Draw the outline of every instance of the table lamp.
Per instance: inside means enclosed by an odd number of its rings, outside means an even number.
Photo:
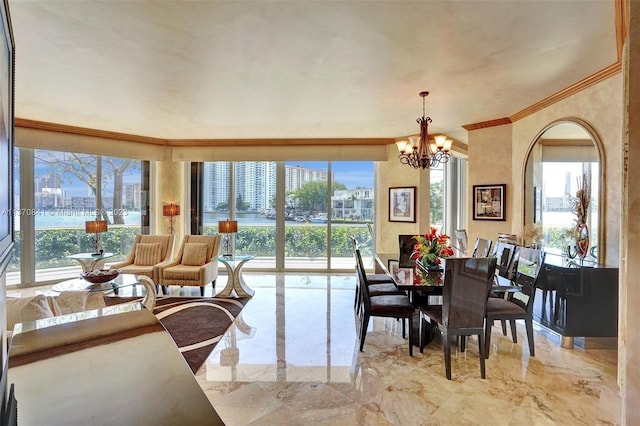
[[[94,253],[91,255],[102,255],[103,252],[101,238],[101,233],[108,231],[107,230],[107,220],[97,220],[85,221],[85,232],[90,234],[94,234],[92,241],[94,246]]]
[[[237,233],[237,221],[226,219],[228,220],[218,221],[218,233],[225,233],[224,241],[223,245],[224,257],[232,257],[233,255],[231,246],[230,242],[230,238],[229,234]]]
[[[167,231],[171,234],[174,234],[175,216],[180,215],[180,206],[177,204],[170,203],[172,204],[163,205],[163,216],[169,217],[169,221],[170,225]]]

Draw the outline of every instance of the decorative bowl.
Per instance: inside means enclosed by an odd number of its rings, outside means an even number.
[[[113,270],[109,269],[102,269],[100,270],[89,271],[81,273],[81,277],[85,280],[90,283],[97,284],[109,282],[119,276],[120,271],[116,269]]]

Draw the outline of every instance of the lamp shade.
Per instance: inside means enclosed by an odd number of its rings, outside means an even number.
[[[85,229],[86,233],[97,233],[106,232],[107,230],[107,221],[105,220],[94,220],[90,221],[86,221],[85,224]]]
[[[221,233],[236,233],[237,231],[237,221],[233,220],[226,220],[224,221],[219,221],[218,224],[218,232]]]
[[[177,204],[166,204],[168,205],[163,205],[163,215],[166,216],[176,216],[180,214],[180,206]]]

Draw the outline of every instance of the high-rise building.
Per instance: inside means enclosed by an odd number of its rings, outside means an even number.
[[[276,162],[236,162],[234,166],[235,202],[241,201],[246,204],[249,211],[264,211],[272,208],[272,203],[276,195]],[[205,180],[203,202],[204,210],[209,211],[217,209],[219,205],[229,203],[229,182],[230,162],[210,162],[204,164],[204,172]],[[329,176],[327,170],[311,169],[300,166],[293,166],[285,165],[285,190],[288,192],[297,190],[306,183],[313,181],[327,181]]]

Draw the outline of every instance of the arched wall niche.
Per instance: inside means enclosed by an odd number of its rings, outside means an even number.
[[[524,244],[537,243],[544,245],[546,251],[561,254],[566,245],[575,244],[568,232],[576,228],[576,215],[572,213],[567,214],[568,194],[575,196],[578,183],[576,177],[586,173],[590,176],[591,192],[591,201],[587,215],[587,224],[591,232],[590,247],[597,247],[589,252],[588,259],[601,264],[606,257],[606,229],[604,217],[606,197],[605,162],[604,144],[595,129],[585,121],[576,117],[563,117],[549,123],[538,132],[529,145],[523,166],[523,174],[524,178],[522,224]],[[538,231],[542,233],[541,237],[536,241]]]

